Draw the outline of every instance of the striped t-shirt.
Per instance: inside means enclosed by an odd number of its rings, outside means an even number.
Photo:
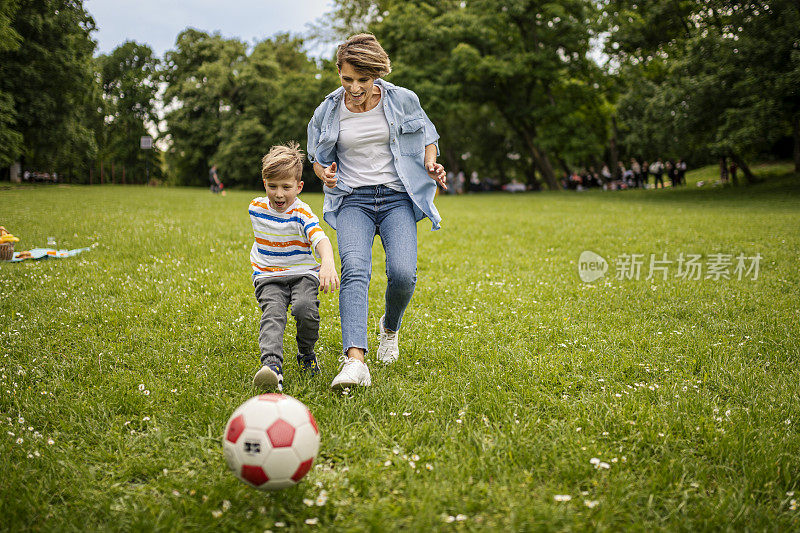
[[[255,240],[251,249],[250,258],[254,277],[265,277],[311,273],[318,276],[319,264],[313,254],[317,244],[327,237],[319,225],[319,219],[313,213],[309,206],[298,198],[285,212],[279,212],[270,206],[268,198],[260,196],[251,202],[248,209],[252,224]]]

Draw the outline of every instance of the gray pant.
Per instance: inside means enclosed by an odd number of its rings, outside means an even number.
[[[262,365],[273,363],[283,364],[283,339],[287,318],[287,309],[291,303],[291,311],[296,321],[298,351],[304,355],[313,353],[314,346],[319,337],[319,301],[317,297],[320,281],[311,274],[273,277],[257,278],[255,282],[255,295],[262,312],[262,316],[260,324],[259,341]]]

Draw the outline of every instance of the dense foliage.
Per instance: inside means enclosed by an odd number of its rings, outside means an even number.
[[[0,9],[0,108],[3,112],[0,117],[0,164],[6,165],[20,157],[54,168],[80,171],[86,168],[87,160],[96,154],[97,146],[87,118],[87,106],[92,93],[92,73],[91,66],[94,44],[90,37],[95,23],[78,0],[13,0]]]
[[[724,0],[683,0],[643,4],[635,0],[459,0],[337,0],[308,38],[333,44],[358,31],[373,31],[389,52],[394,68],[388,80],[416,91],[441,135],[442,162],[452,171],[476,172],[505,182],[515,178],[537,187],[557,188],[564,172],[639,158],[684,158],[696,165],[729,156],[753,180],[746,161],[761,157],[794,155],[796,168],[800,167],[800,8],[794,0],[743,3]],[[304,144],[306,124],[317,103],[338,84],[334,62],[310,58],[301,37],[281,34],[254,44],[189,28],[178,34],[174,48],[161,61],[147,45],[128,41],[106,55],[94,56],[93,21],[80,0],[7,0],[0,5],[0,167],[19,160],[26,169],[57,171],[75,181],[141,183],[150,178],[185,185],[207,185],[209,167],[216,163],[225,186],[258,187],[260,158],[270,145],[295,139]],[[149,133],[157,138],[156,150],[140,150],[138,138]]]
[[[334,67],[320,71],[304,52],[301,40],[285,35],[280,35],[256,44],[250,52],[243,42],[187,28],[178,36],[177,49],[167,53],[163,73],[166,84],[165,100],[168,105],[166,117],[168,139],[172,142],[167,157],[170,180],[182,184],[206,184],[209,166],[214,163],[218,165],[223,184],[254,187],[260,184],[260,160],[270,145],[296,139],[304,142],[308,120],[322,97],[335,87],[336,80]]]
[[[607,49],[619,66],[616,76],[623,87],[618,108],[626,144],[635,149],[639,147],[648,154],[685,155],[700,159],[706,154],[731,157],[741,163],[744,158],[772,151],[781,140],[793,136],[796,171],[800,169],[800,5],[791,0],[768,2],[733,2],[725,0],[687,0],[643,6],[628,0],[609,0],[606,10],[611,34]]]
[[[159,62],[149,47],[132,42],[125,42],[108,55],[102,55],[95,61],[102,92],[104,114],[102,126],[96,129],[100,152],[99,160],[121,166],[122,182],[142,182],[150,176],[161,177],[160,163],[154,150],[140,150],[140,137],[149,135],[145,124],[157,122],[158,118],[154,109],[157,99],[157,86]],[[116,179],[116,173],[112,165],[111,178]]]

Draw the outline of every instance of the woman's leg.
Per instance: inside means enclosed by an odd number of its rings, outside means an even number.
[[[417,264],[417,244],[416,221],[411,201],[406,193],[394,193],[388,198],[386,203],[379,208],[379,231],[386,257],[387,288],[385,298],[385,309],[384,328],[390,331],[399,331],[403,315],[412,297],[415,288]]]
[[[341,283],[339,293],[339,305],[343,347],[346,354],[363,360],[363,356],[367,349],[368,286],[370,282],[372,266],[372,246],[376,229],[374,214],[374,206],[370,211],[367,198],[353,193],[345,198],[337,216],[337,239],[341,265]]]

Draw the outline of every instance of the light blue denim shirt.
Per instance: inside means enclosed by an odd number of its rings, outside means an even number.
[[[426,217],[432,221],[432,231],[440,228],[441,217],[433,204],[437,187],[436,182],[430,178],[424,166],[424,154],[426,145],[435,144],[439,154],[438,143],[439,135],[421,106],[418,97],[414,92],[377,78],[374,82],[383,90],[382,105],[389,126],[390,146],[398,176],[412,201],[417,222]],[[340,87],[327,96],[315,111],[307,130],[307,154],[312,163],[317,162],[326,167],[335,162],[339,163],[336,147],[339,134],[340,116],[339,110],[344,88]],[[343,197],[351,193],[352,189],[338,180],[334,187],[323,186],[324,193],[323,218],[332,228],[336,229],[336,216]]]

